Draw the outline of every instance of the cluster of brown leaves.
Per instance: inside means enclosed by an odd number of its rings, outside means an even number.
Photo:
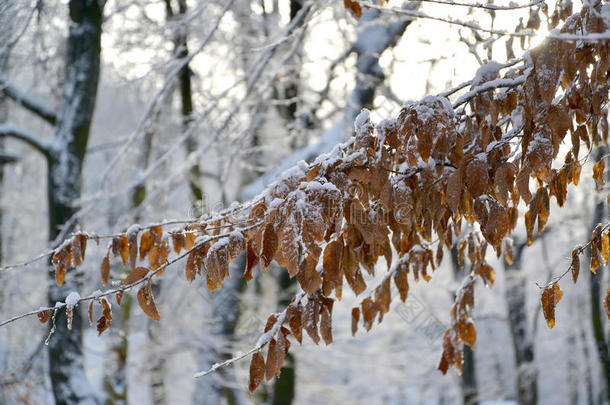
[[[579,158],[581,141],[590,149],[607,140],[608,69],[610,65],[607,43],[573,43],[551,38],[530,53],[523,66],[506,71],[500,86],[479,87],[499,77],[499,70],[488,69],[475,81],[466,105],[456,110],[445,97],[430,97],[404,106],[397,118],[373,125],[364,111],[356,121],[356,135],[349,142],[310,165],[295,167],[270,187],[264,197],[237,221],[229,215],[194,223],[166,233],[160,225],[147,228],[134,227],[112,239],[101,265],[101,283],[108,284],[113,256],[130,270],[116,295],[118,305],[124,289],[139,286],[138,303],[150,318],[160,320],[151,289],[152,276],[160,275],[170,263],[186,256],[185,277],[190,282],[205,275],[207,287],[211,290],[222,288],[223,280],[229,276],[229,265],[243,251],[247,256],[246,279],[250,280],[257,265],[262,271],[274,261],[286,269],[291,277],[296,277],[304,293],[281,314],[271,315],[250,367],[250,391],[254,390],[262,381],[278,374],[290,345],[289,336],[301,343],[304,330],[317,345],[321,337],[327,345],[332,342],[332,315],[334,299],[341,300],[344,285],[358,296],[369,290],[352,312],[352,333],[356,333],[360,322],[368,331],[376,321],[381,322],[391,306],[393,281],[402,302],[406,300],[409,289],[408,277],[427,280],[443,259],[444,251],[457,244],[459,261],[470,260],[474,269],[461,288],[451,312],[452,324],[445,334],[440,369],[445,373],[451,364],[461,369],[463,343],[474,347],[477,335],[469,313],[474,306],[474,285],[477,276],[490,286],[495,281],[495,270],[485,259],[488,247],[511,262],[510,244],[505,239],[517,225],[520,201],[527,207],[524,218],[530,244],[536,222],[540,233],[548,221],[551,196],[562,207],[566,199],[568,184],[578,185],[581,169]],[[62,283],[68,269],[83,262],[87,236],[76,235],[53,255],[58,284]],[[606,29],[597,10],[586,8],[566,21],[561,33],[601,32]],[[608,260],[610,240],[607,232],[599,231],[592,240],[594,267]],[[542,294],[544,313],[551,328],[554,321],[554,309],[562,294],[556,283]],[[379,257],[383,257],[390,269],[378,285],[370,286]],[[101,300],[104,312],[97,325],[100,333],[108,327],[112,318],[109,302]],[[552,167],[569,132],[571,145],[560,167]],[[600,188],[603,183],[601,165],[595,165],[594,176]],[[578,271],[578,251],[572,266],[576,279]],[[49,313],[42,313],[40,318],[48,320]]]

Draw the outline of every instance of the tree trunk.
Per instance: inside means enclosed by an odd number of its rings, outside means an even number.
[[[526,302],[526,278],[521,266],[522,260],[522,252],[527,243],[522,243],[514,249],[512,264],[504,263],[506,272],[506,298],[508,309],[508,320],[515,356],[515,366],[517,375],[516,388],[518,405],[537,405],[538,394],[537,387],[537,372],[534,362],[534,343],[528,322]]]
[[[71,21],[67,47],[65,85],[52,149],[49,151],[48,168],[49,239],[52,243],[60,235],[66,235],[75,228],[75,224],[72,218],[78,209],[72,204],[80,197],[81,190],[82,170],[97,91],[100,67],[101,37],[103,2],[96,0],[71,0],[69,4],[70,17]],[[56,328],[49,344],[49,370],[56,404],[94,404],[98,403],[85,375],[82,340],[83,317],[80,310],[74,310],[73,328],[70,332],[67,328],[65,311],[58,311],[54,324]],[[63,302],[70,291],[80,291],[82,274],[78,270],[69,272],[65,282],[61,287],[57,286],[52,274],[48,294],[50,306],[54,306],[57,301]]]
[[[591,319],[593,336],[598,353],[602,370],[603,392],[600,399],[605,397],[605,401],[610,402],[610,353],[608,343],[605,336],[604,327],[605,322],[601,307],[601,295],[602,267],[596,268],[596,273],[590,272],[590,282],[589,284],[590,290]],[[595,206],[594,213],[589,231],[589,235],[591,235],[595,227],[604,219],[606,206],[605,202],[601,201]],[[599,148],[596,153],[596,162],[601,160],[606,152],[606,148]],[[590,246],[587,250],[590,258],[591,251]]]
[[[474,353],[472,349],[468,346],[464,345],[463,356],[462,373],[460,379],[460,385],[462,393],[462,400],[464,405],[479,405],[479,399],[478,386],[476,376],[476,367]],[[464,275],[469,273],[461,270],[458,261],[458,252],[455,244],[451,250],[451,254],[453,270],[456,281],[461,281]],[[455,299],[455,291],[452,294],[452,299]]]

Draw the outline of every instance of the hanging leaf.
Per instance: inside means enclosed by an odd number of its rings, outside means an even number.
[[[330,307],[326,305],[322,305],[320,328],[320,333],[326,345],[331,344],[333,340],[332,333],[332,301]]]
[[[297,306],[293,303],[287,307],[286,312],[286,319],[295,338],[299,343],[302,343],[302,307],[300,303]]]
[[[545,289],[542,294],[541,300],[543,312],[549,328],[553,328],[555,324],[555,308],[557,304],[561,299],[563,295],[558,283],[556,281],[552,286]]]
[[[257,388],[264,379],[265,371],[265,362],[263,356],[259,352],[253,353],[252,359],[250,364],[249,377],[249,391],[252,392]]]
[[[277,348],[277,344],[276,340],[272,338],[268,345],[268,351],[265,372],[267,382],[272,379],[279,372],[280,368],[280,364],[278,364]]]
[[[141,287],[137,294],[137,298],[138,302],[144,313],[152,319],[158,321],[160,320],[160,316],[155,303],[154,298],[152,294],[151,285],[150,281],[147,281],[143,287]]]
[[[580,267],[579,249],[574,249],[572,252],[572,256],[571,269],[573,282],[576,283],[577,280],[579,275]]]
[[[600,192],[605,184],[604,177],[603,179],[603,174],[605,167],[605,160],[601,160],[594,164],[593,169],[593,179],[595,180],[596,188],[596,192]]]
[[[45,323],[50,319],[50,314],[51,316],[50,310],[42,310],[37,313],[38,318],[40,322],[44,324]]]
[[[351,313],[351,326],[352,336],[355,336],[356,333],[358,328],[358,324],[360,316],[360,308],[358,307],[353,307]]]
[[[85,254],[87,243],[87,236],[83,234],[77,234],[73,236],[72,247],[72,265],[75,267],[79,266],[83,262],[85,258]]]
[[[100,271],[101,279],[103,286],[107,285],[110,272],[110,266],[109,251],[104,257],[102,261]]]

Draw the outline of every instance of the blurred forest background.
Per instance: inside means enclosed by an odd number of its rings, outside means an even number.
[[[550,18],[580,8],[569,0],[476,5],[392,0],[383,10],[363,8],[360,19],[339,0],[0,0],[0,320],[65,298],[69,290],[88,292],[101,288],[97,275],[104,248],[89,244],[90,259],[63,288],[57,288],[47,258],[12,268],[54,247],[74,230],[107,234],[123,231],[131,224],[197,217],[253,198],[281,172],[302,160],[310,161],[352,135],[354,118],[365,107],[375,122],[395,116],[406,101],[451,90],[472,77],[485,62],[515,60],[544,39]],[[455,291],[465,273],[454,260],[446,260],[427,286],[415,285],[406,303],[395,302],[384,324],[351,338],[349,311],[336,311],[334,346],[314,345],[309,339],[293,349],[279,379],[266,383],[250,397],[247,392],[247,360],[195,380],[192,374],[251,348],[262,331],[268,314],[284,307],[298,286],[284,273],[271,269],[246,285],[241,275],[244,259],[236,260],[223,290],[209,294],[201,278],[189,287],[182,271],[168,271],[153,287],[163,322],[150,321],[127,293],[115,313],[112,327],[101,336],[79,316],[71,333],[60,319],[47,345],[48,328],[32,317],[0,328],[0,404],[329,404],[609,404],[610,366],[607,323],[600,302],[608,284],[606,272],[587,274],[575,285],[564,283],[564,298],[557,310],[557,326],[549,331],[541,314],[539,286],[569,266],[570,248],[588,239],[593,227],[606,216],[603,198],[596,194],[589,164],[583,166],[583,183],[529,248],[522,225],[514,236],[514,264],[493,259],[498,278],[493,289],[479,289],[474,316],[478,332],[477,350],[465,352],[464,372],[443,375],[436,369]],[[349,309],[357,299],[347,290],[338,305]],[[128,272],[127,266],[112,265],[112,278],[119,279]]]

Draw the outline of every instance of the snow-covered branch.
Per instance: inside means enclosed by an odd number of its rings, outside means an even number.
[[[42,139],[25,129],[12,124],[0,124],[0,137],[11,137],[22,141],[41,153],[46,157],[48,157],[50,152],[49,148],[49,144]]]
[[[9,154],[2,152],[0,152],[0,165],[4,164],[13,163],[17,161],[18,159],[18,157],[14,155]]]
[[[56,112],[46,105],[43,104],[39,101],[33,98],[7,81],[1,74],[0,76],[0,89],[3,94],[12,99],[25,108],[38,116],[47,122],[52,125],[56,125],[57,121],[57,117]]]

